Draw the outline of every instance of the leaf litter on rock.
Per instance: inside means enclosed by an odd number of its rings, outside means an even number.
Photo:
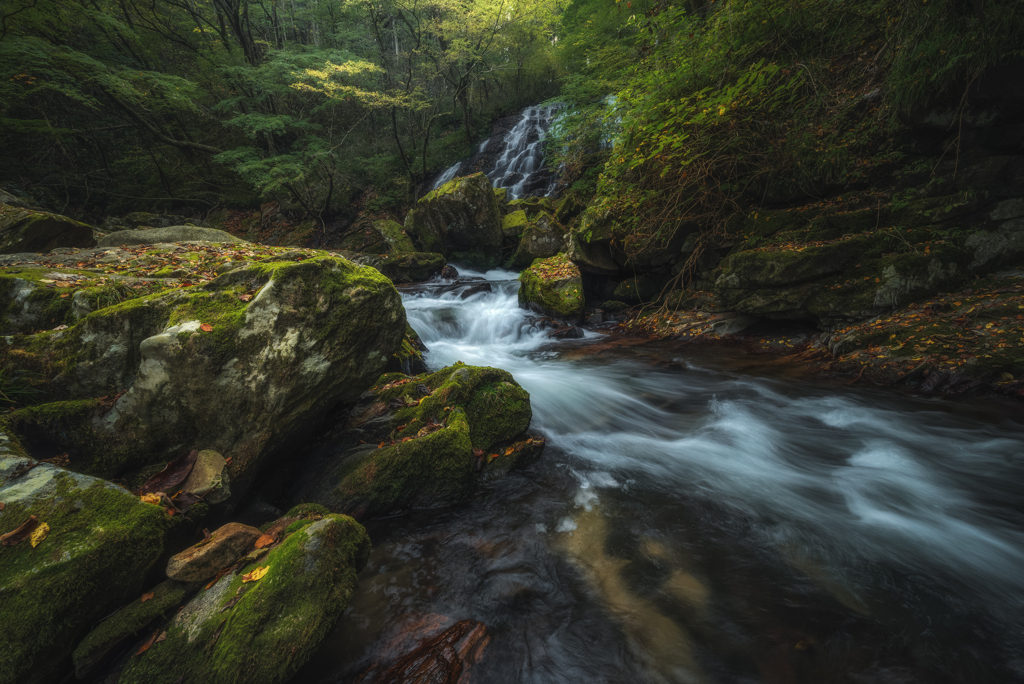
[[[135,493],[140,496],[145,494],[170,491],[186,479],[191,471],[198,456],[198,450],[194,449],[184,455],[168,463],[164,469],[145,482]]]
[[[0,543],[4,546],[13,546],[29,538],[40,524],[36,515],[30,515],[28,519],[12,531],[0,536]]]

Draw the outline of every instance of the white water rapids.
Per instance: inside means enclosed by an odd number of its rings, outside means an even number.
[[[360,579],[367,592],[349,611],[355,627],[334,636],[338,655],[316,668],[325,681],[345,681],[341,673],[373,656],[375,639],[411,609],[485,621],[496,638],[491,653],[476,670],[482,682],[1007,682],[1024,680],[1024,428],[1015,409],[999,404],[969,406],[748,374],[726,353],[685,354],[678,349],[624,346],[592,354],[608,338],[591,331],[584,340],[552,341],[517,304],[515,274],[499,271],[478,275],[492,282],[493,291],[465,299],[427,285],[403,295],[409,320],[427,346],[431,369],[459,361],[507,369],[531,395],[534,428],[550,442],[539,463],[495,486],[487,497],[418,525],[405,520],[377,533],[373,560]]]

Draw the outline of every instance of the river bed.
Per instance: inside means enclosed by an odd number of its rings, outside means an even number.
[[[1024,425],[1018,407],[1002,403],[928,400],[885,392],[823,385],[779,372],[764,375],[741,351],[683,349],[662,345],[611,345],[599,330],[580,340],[552,341],[517,304],[515,273],[462,273],[491,281],[493,290],[464,299],[435,282],[403,292],[408,318],[429,349],[426,359],[432,370],[458,361],[507,369],[531,395],[534,429],[549,440],[538,462],[488,486],[468,505],[369,522],[374,549],[352,604],[338,627],[295,682],[347,682],[385,652],[392,637],[432,616],[484,622],[492,640],[466,680],[479,683],[634,682],[1024,682]]]

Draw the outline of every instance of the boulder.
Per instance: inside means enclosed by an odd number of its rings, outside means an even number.
[[[49,529],[45,537],[27,538],[11,546],[9,537],[0,548],[0,634],[5,648],[0,649],[0,684],[31,684],[56,681],[63,670],[69,668],[71,651],[96,621],[141,592],[143,578],[162,553],[168,518],[161,507],[145,503],[117,485],[18,455],[19,447],[5,434],[0,442],[0,535],[6,535],[34,517],[38,536],[44,525]]]
[[[209,505],[220,503],[230,498],[230,477],[224,457],[219,453],[213,450],[203,450],[198,453],[197,459],[191,471],[186,479],[181,485],[181,490],[199,498]]]
[[[554,256],[564,249],[564,230],[547,212],[538,212],[529,221],[524,230],[516,251],[509,261],[510,265],[515,268],[523,268],[530,265],[535,259],[545,259]]]
[[[368,559],[371,544],[363,527],[347,516],[330,515],[317,519],[294,520],[283,532],[283,539],[250,555],[245,566],[222,577],[209,589],[192,598],[164,629],[165,638],[129,661],[119,680],[119,684],[175,684],[180,681],[213,684],[280,684],[290,679],[315,652],[347,606],[355,588],[357,575]]]
[[[505,215],[502,220],[503,245],[507,247],[514,247],[518,245],[521,236],[528,224],[527,216],[525,210],[518,210]]]
[[[402,225],[392,220],[384,219],[370,222],[369,224],[360,224],[344,238],[340,245],[341,249],[370,254],[403,254],[415,252],[416,249],[411,240],[405,233]]]
[[[401,284],[426,281],[438,274],[446,267],[446,261],[443,255],[436,253],[412,252],[413,253],[371,254],[352,255],[352,260],[362,265],[373,267],[394,283]]]
[[[585,312],[585,301],[580,270],[566,255],[562,254],[546,259],[539,259],[520,274],[519,304],[523,308],[531,309],[574,325],[583,323]]]
[[[244,265],[200,286],[174,289],[100,308],[66,330],[12,338],[7,361],[50,370],[41,386],[52,401],[13,412],[8,418],[21,433],[51,440],[71,453],[79,470],[108,477],[119,477],[167,460],[199,444],[230,458],[231,502],[240,499],[265,460],[304,433],[338,403],[355,400],[383,371],[391,355],[400,347],[406,324],[400,297],[390,282],[376,271],[324,253],[300,261],[269,261]],[[294,259],[310,256],[298,251]]]
[[[204,582],[216,576],[219,571],[232,565],[249,552],[261,534],[260,530],[250,526],[234,522],[221,526],[207,538],[193,546],[171,557],[168,562],[166,573],[169,579],[184,582]]]
[[[533,218],[540,213],[554,214],[555,210],[555,203],[550,198],[544,197],[524,197],[524,198],[512,200],[507,203],[507,212],[524,211],[529,218]]]
[[[82,679],[109,654],[128,640],[140,634],[152,623],[184,603],[202,587],[198,584],[166,580],[121,608],[98,625],[76,647],[72,656],[76,677]]]
[[[375,389],[352,413],[349,437],[368,444],[345,450],[338,463],[325,475],[317,475],[306,496],[333,510],[346,512],[361,518],[390,514],[411,508],[427,508],[450,504],[467,498],[480,478],[502,473],[538,452],[544,441],[524,436],[532,416],[528,395],[505,370],[456,364],[435,373],[413,377],[393,373],[381,377]]]
[[[98,247],[114,247],[124,245],[147,245],[167,243],[193,242],[197,241],[219,243],[246,243],[247,241],[220,230],[189,225],[130,230],[123,230],[110,233],[103,237],[96,243]]]
[[[440,253],[450,260],[476,268],[490,268],[500,264],[502,240],[501,212],[489,180],[484,174],[479,173],[450,181],[422,198],[406,217],[405,231],[421,251]]]
[[[109,217],[103,222],[103,227],[106,232],[113,232],[127,230],[158,228],[165,228],[175,226],[192,225],[197,227],[212,228],[209,222],[199,219],[190,218],[178,215],[167,215],[144,212],[133,212],[121,218]]]
[[[4,204],[0,204],[0,254],[12,254],[30,252],[48,252],[57,248],[91,247],[96,244],[93,235],[93,227],[86,224],[58,214]]]
[[[615,300],[626,302],[650,302],[658,295],[658,287],[651,279],[643,276],[623,280],[615,289],[613,295]]]

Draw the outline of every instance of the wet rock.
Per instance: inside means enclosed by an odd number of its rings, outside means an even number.
[[[124,245],[147,245],[165,243],[175,243],[199,241],[217,243],[246,243],[247,241],[223,231],[211,228],[198,227],[193,225],[182,225],[138,230],[124,230],[110,233],[100,239],[96,243],[98,247],[114,247]]]
[[[492,286],[490,282],[484,282],[470,287],[460,294],[460,299],[466,299],[474,295],[484,292],[492,292]]]
[[[427,372],[427,368],[423,358],[423,353],[427,351],[427,347],[412,327],[407,325],[401,347],[392,356],[386,368],[387,373],[403,373],[409,375],[415,375]]]
[[[93,624],[117,606],[140,594],[144,576],[162,553],[168,518],[161,507],[144,503],[120,486],[17,455],[21,447],[7,434],[0,441],[0,500],[5,504],[0,514],[0,535],[13,531],[34,515],[39,524],[47,524],[49,531],[34,547],[29,539],[0,548],[0,631],[5,646],[0,651],[0,681],[4,684],[40,684],[59,680],[58,672],[70,666],[70,653]]]
[[[441,271],[440,276],[441,280],[446,281],[454,281],[459,278],[459,274],[456,268],[450,264],[446,264]]]
[[[203,450],[198,453],[197,459],[188,477],[181,485],[181,490],[200,498],[206,503],[211,505],[223,502],[230,497],[230,478],[224,457],[218,452],[211,450]]]
[[[335,458],[328,473],[315,476],[304,498],[361,518],[383,515],[411,508],[427,508],[454,503],[468,496],[481,475],[491,470],[511,467],[543,445],[523,436],[532,417],[529,396],[507,372],[498,369],[468,366],[460,363],[437,372],[413,378],[396,374],[381,376],[376,388],[353,411],[349,426],[366,445],[344,451],[340,458]]]
[[[201,582],[211,579],[221,570],[235,563],[252,549],[255,542],[261,535],[260,531],[254,527],[232,522],[220,527],[207,539],[177,554],[169,559],[166,572],[169,579],[185,582]]]
[[[584,330],[578,326],[572,326],[568,327],[562,327],[555,330],[551,333],[551,337],[558,339],[582,339],[585,335]]]
[[[451,181],[424,196],[406,217],[405,230],[422,251],[439,253],[452,260],[476,268],[490,268],[500,264],[502,242],[501,213],[489,179],[480,173]]]
[[[330,515],[315,520],[315,516],[293,521],[281,532],[283,539],[254,556],[246,566],[219,579],[213,587],[196,595],[165,628],[166,638],[130,660],[119,680],[119,684],[175,684],[180,681],[210,684],[280,684],[291,678],[316,650],[345,609],[355,588],[357,573],[365,565],[371,547],[364,528],[347,516]]]
[[[82,679],[112,651],[140,633],[155,620],[169,613],[184,603],[201,588],[201,584],[180,582],[172,580],[166,580],[138,598],[123,606],[113,615],[107,618],[96,627],[76,647],[72,657],[77,678]]]
[[[565,255],[558,255],[547,259],[538,260],[520,274],[519,279],[521,284],[518,296],[521,307],[535,310],[549,316],[575,324],[582,323],[584,316],[584,296],[580,271]]]
[[[4,204],[0,204],[0,254],[12,254],[32,252],[48,252],[56,248],[90,247],[96,244],[93,235],[93,227],[58,214]]]
[[[438,274],[445,266],[445,259],[440,253],[428,253],[415,252],[411,253],[378,255],[353,255],[352,260],[359,264],[373,267],[394,283],[400,284],[426,281]]]
[[[427,682],[434,684],[458,684],[466,681],[465,676],[473,665],[479,662],[491,640],[485,625],[477,621],[463,620],[446,629],[442,632],[423,641],[416,647],[388,662],[374,664],[355,677],[352,684],[419,684]],[[387,650],[396,650],[394,645]]]

